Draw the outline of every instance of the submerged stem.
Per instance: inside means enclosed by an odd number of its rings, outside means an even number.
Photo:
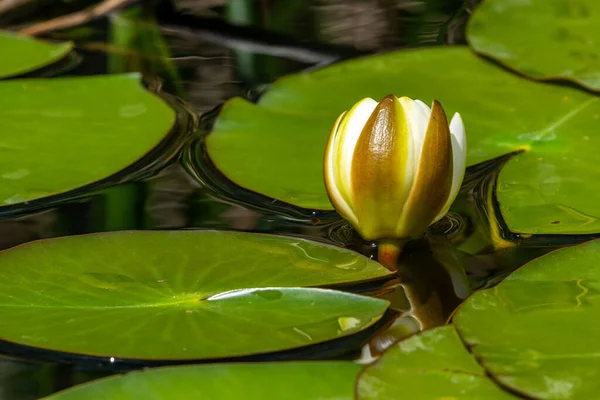
[[[385,239],[378,242],[378,261],[384,266],[390,270],[396,271],[399,257],[403,247],[405,243],[405,241],[397,239]]]

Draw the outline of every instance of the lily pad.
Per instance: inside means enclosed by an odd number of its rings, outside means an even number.
[[[429,103],[434,99],[441,101],[448,115],[461,112],[467,129],[468,147],[467,163],[472,165],[516,151],[524,151],[510,160],[500,173],[497,191],[501,212],[510,230],[521,233],[576,234],[600,232],[600,171],[596,166],[596,150],[600,137],[595,126],[600,124],[600,98],[574,89],[530,81],[508,72],[471,53],[466,47],[445,47],[402,51],[348,61],[314,72],[289,76],[278,81],[262,97],[257,105],[236,97],[225,104],[206,142],[209,156],[219,170],[237,185],[306,209],[332,209],[323,185],[322,158],[329,131],[336,117],[362,97],[380,99],[389,93],[417,98]],[[441,72],[440,65],[453,65]]]
[[[366,368],[359,378],[357,386],[358,400],[379,400],[408,398],[417,400],[442,399],[515,399],[517,398],[505,392],[486,376],[485,372],[466,349],[452,326],[445,326],[423,332],[398,343],[386,351],[379,361]]]
[[[597,339],[600,334],[597,318],[600,313],[600,267],[598,261],[600,257],[600,241],[592,241],[584,244],[555,251],[530,262],[512,274],[494,288],[475,293],[457,312],[454,322],[461,336],[484,367],[498,382],[514,390],[535,398],[554,399],[579,398],[595,398],[600,388],[600,344]]]
[[[72,43],[70,42],[55,44],[5,31],[0,31],[0,72],[0,78],[13,76],[29,72],[45,66],[64,58],[72,50]]]
[[[13,80],[0,83],[0,131],[2,135],[0,146],[2,153],[0,160],[0,205],[12,205],[62,193],[99,181],[112,175],[139,160],[165,139],[175,120],[175,112],[161,100],[144,89],[140,84],[138,74],[128,74],[97,77]]]
[[[598,34],[600,23],[600,3],[596,0],[486,0],[477,7],[467,26],[467,38],[472,48],[477,52],[493,58],[507,66],[536,79],[567,79],[593,90],[600,90],[600,38]]]
[[[371,326],[381,318],[388,305],[387,301],[331,290],[291,287],[328,285],[385,276],[390,273],[375,262],[348,250],[300,239],[248,233],[209,231],[118,232],[52,239],[31,243],[0,253],[0,339],[14,343],[71,353],[130,359],[196,359],[238,356],[289,349],[346,336]]]
[[[111,377],[76,387],[46,398],[54,400],[70,400],[100,398],[120,400],[147,398],[156,399],[199,399],[228,400],[237,398],[251,400],[275,399],[304,400],[352,400],[354,392],[354,381],[362,366],[349,362],[326,362],[300,362],[225,364],[159,368],[129,373],[125,375]]]

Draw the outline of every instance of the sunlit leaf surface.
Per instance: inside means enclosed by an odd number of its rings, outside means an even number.
[[[0,205],[10,205],[61,193],[107,178],[138,160],[160,143],[169,132],[175,120],[175,113],[168,105],[142,87],[137,74],[92,77],[13,80],[0,82],[0,183]]]
[[[380,319],[387,307],[387,301],[332,290],[297,288],[291,286],[316,286],[379,278],[389,273],[379,264],[353,252],[300,239],[255,234],[211,231],[119,232],[53,239],[31,243],[0,253],[0,338],[7,341],[54,350],[100,356],[136,359],[198,359],[245,355],[293,348],[350,335],[372,325]]]
[[[360,365],[349,362],[300,362],[245,364],[218,364],[162,368],[130,373],[123,376],[112,377],[88,384],[79,386],[47,398],[48,400],[109,399],[113,400],[162,399],[169,400],[192,399],[228,400],[237,398],[251,400],[275,399],[322,400],[352,400],[356,375],[360,369]]]
[[[359,378],[357,389],[359,400],[391,400],[407,398],[418,400],[445,399],[465,400],[470,399],[517,399],[501,389],[485,375],[485,371],[477,363],[474,358],[466,349],[452,326],[446,326],[426,331],[398,343],[386,351],[380,360],[365,369]]]
[[[494,288],[476,292],[457,312],[454,321],[461,336],[492,376],[504,385],[535,398],[562,399],[595,398],[600,388],[600,325],[596,322],[600,311],[600,279],[600,241],[593,241],[578,246],[562,249],[536,259],[515,272]]]
[[[57,61],[66,56],[72,48],[72,44],[68,42],[66,43],[55,44],[5,31],[0,31],[0,78],[4,78],[29,72],[40,68]]]
[[[567,79],[593,90],[600,91],[600,37],[599,33],[600,19],[600,3],[596,0],[485,0],[477,7],[468,24],[468,41],[475,51],[491,57],[524,74],[539,79]]]

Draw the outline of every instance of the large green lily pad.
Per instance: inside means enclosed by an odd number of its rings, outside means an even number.
[[[381,277],[390,273],[372,260],[350,251],[301,239],[246,233],[207,231],[118,232],[52,239],[31,243],[0,253],[0,339],[20,344],[73,353],[134,359],[194,359],[236,356],[288,349],[346,336],[371,326],[381,318],[388,305],[387,301],[331,290],[299,288],[291,286],[320,286]]]
[[[600,39],[598,27],[600,26],[600,2],[595,0],[485,0],[476,9],[468,24],[467,37],[472,48],[479,53],[489,56],[522,73],[537,79],[567,79],[593,90],[600,90]]]
[[[491,375],[502,384],[535,398],[556,399],[595,398],[600,388],[600,327],[597,321],[600,310],[600,263],[600,241],[593,241],[580,245],[555,251],[530,262],[515,272],[494,288],[475,293],[457,312],[454,322],[461,336]]]
[[[280,200],[310,209],[332,209],[323,187],[322,158],[330,128],[336,116],[362,97],[381,98],[389,93],[421,99],[429,104],[434,98],[440,100],[449,116],[458,111],[462,114],[467,130],[469,166],[518,150],[526,150],[508,162],[500,174],[497,194],[503,216],[511,231],[523,233],[571,234],[600,232],[600,171],[596,166],[600,119],[600,102],[598,97],[570,88],[534,82],[508,72],[474,55],[465,47],[445,47],[403,51],[348,61],[319,71],[286,77],[275,83],[256,105],[236,97],[226,103],[207,139],[208,152],[215,165],[231,180],[241,186]]]
[[[157,400],[162,399],[201,399],[224,400],[238,399],[257,400],[269,399],[310,400],[352,400],[356,375],[362,366],[349,362],[326,362],[288,362],[252,364],[217,364],[194,366],[159,368],[112,377],[73,388],[46,398],[50,400],[71,400],[100,398],[118,400],[149,398]]]
[[[0,205],[11,205],[61,193],[107,178],[140,159],[163,140],[175,122],[175,113],[164,102],[141,87],[138,74],[96,77],[13,80],[0,83],[0,151]]]
[[[485,375],[485,372],[466,349],[452,326],[444,326],[421,333],[398,343],[386,351],[380,360],[365,369],[358,380],[357,391],[359,400],[393,400],[407,398],[418,400],[443,399],[512,399],[516,398],[501,389]]]
[[[4,78],[29,72],[57,61],[65,57],[72,50],[72,43],[68,42],[59,44],[55,44],[39,40],[5,31],[0,31],[0,72],[0,78]]]

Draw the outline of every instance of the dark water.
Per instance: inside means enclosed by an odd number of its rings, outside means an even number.
[[[238,94],[254,98],[264,85],[281,75],[309,68],[317,68],[342,58],[409,46],[460,43],[464,40],[464,21],[474,2],[450,1],[403,2],[339,1],[304,2],[290,1],[287,9],[282,2],[231,1],[229,8],[218,2],[184,2],[196,16],[160,12],[158,22],[164,29],[169,63],[154,43],[125,54],[111,46],[111,20],[104,18],[86,25],[85,29],[54,33],[50,37],[75,39],[79,57],[37,72],[37,76],[86,75],[133,71],[141,71],[150,90],[157,92],[179,112],[178,125],[164,144],[132,167],[107,180],[63,196],[0,210],[0,250],[38,239],[97,232],[136,229],[228,229],[293,235],[343,246],[374,258],[376,251],[374,244],[365,242],[333,212],[319,213],[295,208],[238,188],[216,171],[203,151],[203,139],[222,102]],[[520,237],[505,229],[493,196],[496,175],[507,157],[469,168],[462,191],[451,215],[434,226],[426,239],[409,245],[403,257],[404,277],[376,285],[364,285],[347,289],[390,299],[393,311],[370,343],[372,352],[376,354],[398,339],[422,329],[443,324],[469,290],[494,284],[523,263],[556,247],[570,243],[570,237]],[[115,372],[126,366],[79,359],[50,359],[40,351],[9,350],[20,358],[0,358],[0,399],[27,399],[41,397],[73,385]],[[37,18],[70,11],[70,5],[27,10],[1,20],[5,24],[25,24]],[[320,348],[284,354],[282,358],[331,358],[331,348]],[[149,7],[134,15],[141,29],[155,22],[155,9]],[[466,282],[448,272],[447,262],[466,267]],[[350,350],[335,352],[337,358],[356,358],[356,345],[342,344]]]

